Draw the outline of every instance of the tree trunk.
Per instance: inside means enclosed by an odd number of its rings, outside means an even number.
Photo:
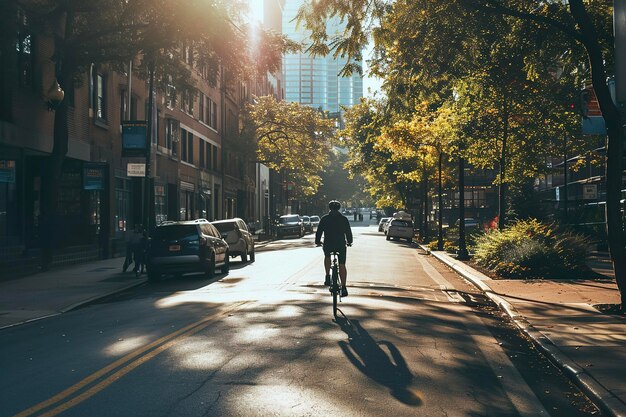
[[[55,228],[57,221],[58,195],[62,173],[64,160],[68,150],[68,126],[67,121],[68,109],[64,100],[55,111],[54,117],[53,144],[53,149],[51,154],[47,159],[45,166],[45,174],[42,179],[42,261],[42,269],[48,269],[52,263],[54,248],[58,245],[57,234]]]
[[[620,292],[622,311],[626,305],[626,252],[620,203],[623,171],[622,165],[624,132],[622,126],[621,118],[617,108],[613,102],[606,81],[606,73],[602,51],[599,42],[597,32],[586,11],[582,0],[570,0],[570,10],[579,28],[583,38],[582,42],[587,52],[591,69],[592,82],[607,129],[606,192],[606,222],[609,250],[615,273],[616,282]]]
[[[44,174],[42,180],[42,215],[41,234],[42,240],[41,265],[43,269],[48,269],[52,264],[54,248],[58,245],[57,234],[55,228],[57,221],[58,197],[63,168],[63,163],[68,151],[68,111],[67,100],[63,99],[58,105],[54,111],[53,146],[51,155],[47,157]],[[64,40],[71,29],[71,17],[60,11],[56,18],[65,23],[63,30],[65,35],[63,39],[55,38],[55,56],[58,61],[55,66],[56,80],[64,91],[69,91],[68,86],[73,82],[72,75],[72,65],[62,62],[66,54]]]

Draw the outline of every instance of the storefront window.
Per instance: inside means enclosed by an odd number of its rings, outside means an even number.
[[[155,185],[155,195],[154,199],[155,203],[155,217],[157,225],[167,220],[167,198],[165,186],[161,185]]]
[[[12,160],[0,160],[0,245],[8,244],[12,238],[17,238],[19,231],[17,195],[16,186],[16,161]]]
[[[130,220],[131,212],[132,214],[131,193],[131,180],[120,178],[115,178],[115,232],[118,237],[122,235],[127,230],[132,227]]]

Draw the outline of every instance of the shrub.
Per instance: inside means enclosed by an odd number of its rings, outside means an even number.
[[[533,219],[518,222],[503,231],[492,230],[477,238],[474,248],[474,259],[477,264],[500,276],[510,278],[566,278],[578,277],[590,270],[585,262],[587,248],[589,243],[585,237],[567,230],[559,229],[556,225],[543,223]]]

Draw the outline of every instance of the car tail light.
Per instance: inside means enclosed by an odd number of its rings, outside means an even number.
[[[206,237],[200,237],[199,240],[199,244],[202,246],[206,246],[208,241]]]

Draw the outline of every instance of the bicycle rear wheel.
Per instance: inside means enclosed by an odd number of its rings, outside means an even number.
[[[332,285],[333,307],[333,315],[336,319],[337,315],[337,307],[338,297],[340,289],[339,284],[338,269],[336,265],[333,265],[332,272]]]

